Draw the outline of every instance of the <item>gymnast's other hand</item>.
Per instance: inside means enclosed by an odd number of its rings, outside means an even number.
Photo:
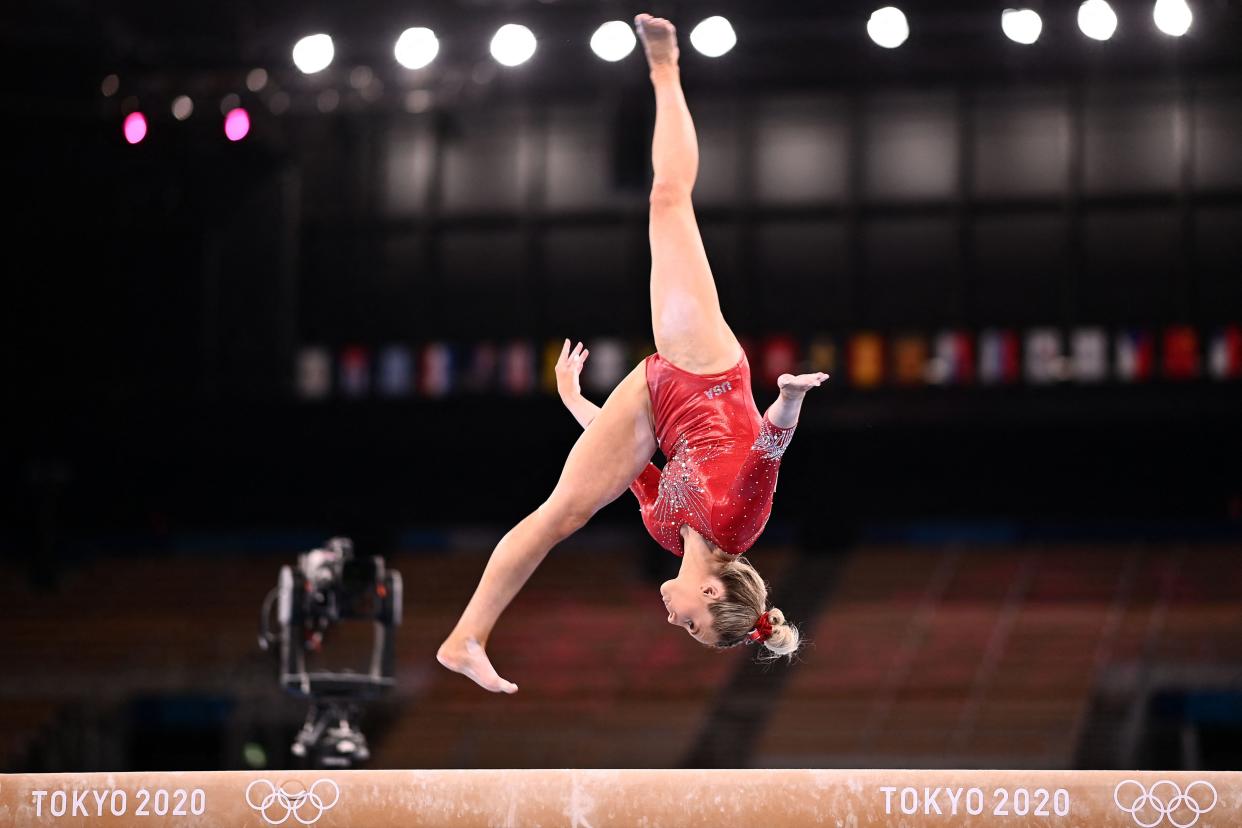
[[[781,395],[787,398],[801,397],[812,388],[819,386],[830,377],[827,373],[817,372],[799,375],[785,374],[779,376],[777,382]]]
[[[580,374],[589,354],[589,349],[585,349],[581,341],[570,351],[571,340],[566,339],[564,343],[555,368],[558,392],[563,401],[567,402],[581,398]]]
[[[492,665],[481,643],[473,637],[460,637],[450,636],[440,647],[437,653],[437,660],[445,667],[465,676],[491,692],[511,694],[518,692],[518,685],[500,677]]]

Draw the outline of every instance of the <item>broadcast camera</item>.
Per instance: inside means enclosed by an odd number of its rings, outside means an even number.
[[[260,620],[259,647],[279,655],[281,687],[292,695],[311,700],[307,718],[290,750],[316,767],[347,768],[370,759],[365,735],[354,724],[362,704],[395,686],[394,630],[402,621],[402,580],[399,572],[386,569],[382,557],[356,558],[349,538],[332,538],[320,548],[299,555],[297,567],[282,566],[277,585],[265,597]],[[374,620],[374,638],[368,672],[308,670],[306,658],[322,653],[328,632],[345,619]],[[269,624],[273,603],[277,608],[278,632],[272,632]]]

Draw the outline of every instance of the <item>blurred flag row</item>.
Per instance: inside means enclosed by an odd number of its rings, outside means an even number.
[[[822,371],[832,375],[835,382],[857,388],[1078,383],[1139,383],[1160,380],[1242,380],[1242,326],[1230,325],[1205,331],[1189,326],[1111,331],[1101,327],[1012,329],[946,330],[932,334],[859,331],[839,336],[819,335],[804,340],[782,334],[743,341],[757,385],[773,385],[780,374]],[[375,348],[355,344],[337,349],[308,345],[298,352],[295,385],[301,399],[439,397],[474,394],[525,395],[556,392],[555,366],[562,340],[539,343],[516,339],[507,342],[392,344]],[[637,362],[655,350],[650,343],[601,338],[587,341],[590,354],[581,379],[584,393],[602,395],[611,390]]]

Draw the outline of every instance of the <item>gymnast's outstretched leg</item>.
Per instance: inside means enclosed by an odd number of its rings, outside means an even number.
[[[479,584],[458,623],[436,653],[440,663],[494,692],[516,693],[517,685],[499,676],[484,651],[490,634],[499,617],[553,546],[583,526],[595,512],[624,492],[644,468],[656,449],[643,362],[639,364],[613,391],[598,414],[572,447],[558,482],[549,498],[503,537],[490,557]]]
[[[652,261],[650,285],[653,334],[658,353],[678,367],[697,373],[713,373],[731,368],[741,356],[741,348],[721,312],[717,291],[690,201],[699,166],[699,152],[694,125],[681,87],[675,27],[668,20],[644,14],[634,20],[646,51],[657,107],[652,149],[654,176],[650,199],[649,231]]]

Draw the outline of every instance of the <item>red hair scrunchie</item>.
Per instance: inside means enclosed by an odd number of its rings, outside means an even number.
[[[771,636],[773,631],[772,626],[769,620],[769,613],[766,611],[757,618],[755,627],[748,635],[749,640],[753,642],[764,642]]]

